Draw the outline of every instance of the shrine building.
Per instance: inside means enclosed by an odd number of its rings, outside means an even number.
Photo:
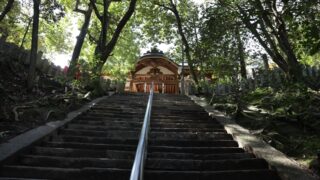
[[[179,77],[180,77],[179,73],[181,73],[181,67],[176,63],[171,60],[165,56],[163,52],[156,49],[152,49],[146,53],[141,57],[140,57],[135,66],[135,69],[131,72],[130,76],[127,80],[126,87],[126,91],[133,92],[149,92],[150,88],[152,82],[154,82],[154,92],[157,93],[175,94],[179,94],[179,85],[180,81]]]

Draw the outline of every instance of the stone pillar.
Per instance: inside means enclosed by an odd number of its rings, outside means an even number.
[[[307,68],[308,70],[308,76],[311,77],[313,76],[313,72],[312,68],[308,66]]]
[[[256,77],[256,74],[255,69],[252,68],[251,71],[252,69],[252,76],[255,80]]]
[[[37,53],[36,62],[36,68],[39,70],[41,70],[43,61],[42,62],[42,57],[43,53],[44,52],[40,51]]]
[[[44,59],[42,64],[41,71],[42,73],[47,74],[49,65],[49,61],[46,59]]]
[[[307,71],[307,70],[306,66],[303,66],[302,71],[303,76],[306,77],[308,76]]]
[[[264,64],[265,69],[267,72],[270,68],[268,62],[268,58],[266,54],[263,54],[262,57]]]
[[[162,92],[164,95],[165,91],[165,85],[166,84],[162,83]]]
[[[28,50],[25,57],[24,58],[24,63],[25,65],[29,65],[30,63],[30,51]]]
[[[315,67],[312,67],[313,75],[313,77],[316,77],[314,78],[318,77],[318,71],[317,67],[313,66]]]

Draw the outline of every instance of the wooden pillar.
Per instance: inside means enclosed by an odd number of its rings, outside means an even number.
[[[129,91],[132,92],[133,92],[133,79],[130,80],[130,84],[129,89],[130,87]]]

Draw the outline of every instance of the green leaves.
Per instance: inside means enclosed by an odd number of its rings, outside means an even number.
[[[42,18],[46,20],[47,22],[51,23],[55,23],[65,16],[64,6],[55,0],[44,0],[41,4],[40,10],[42,13]]]

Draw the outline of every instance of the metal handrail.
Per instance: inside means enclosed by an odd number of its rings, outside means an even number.
[[[134,162],[132,168],[131,174],[130,176],[130,180],[143,180],[143,174],[144,166],[147,154],[148,136],[150,123],[150,119],[152,106],[153,97],[154,87],[154,83],[152,82],[150,90],[149,98],[145,114],[144,119],[143,125],[141,131],[138,145],[135,156]]]

